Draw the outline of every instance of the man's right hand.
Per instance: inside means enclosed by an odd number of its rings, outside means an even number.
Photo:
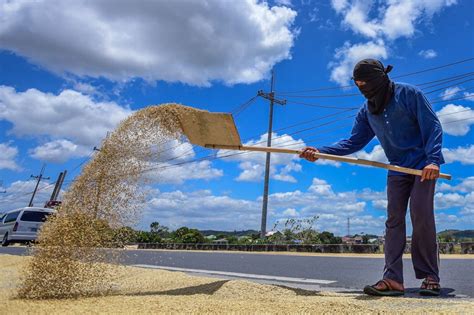
[[[312,162],[314,162],[319,159],[314,154],[319,152],[316,148],[312,147],[305,147],[307,148],[303,149],[299,156],[300,158],[304,158],[309,161]]]

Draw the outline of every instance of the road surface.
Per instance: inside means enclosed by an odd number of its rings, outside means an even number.
[[[167,269],[222,278],[245,278],[258,282],[279,284],[315,290],[326,290],[346,292],[360,292],[366,284],[372,284],[379,280],[384,266],[384,260],[380,258],[336,257],[283,254],[270,254],[223,252],[173,251],[157,250],[123,250],[121,254],[121,263],[128,265],[137,265],[141,267]],[[450,259],[441,259],[441,266],[440,276],[443,289],[442,296],[447,297],[474,298],[474,259]],[[404,259],[404,268],[405,286],[409,296],[418,297],[417,289],[422,281],[416,279],[410,259]],[[0,254],[28,255],[28,250],[24,247],[0,248]]]

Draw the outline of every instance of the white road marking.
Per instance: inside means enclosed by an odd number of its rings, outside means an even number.
[[[157,269],[186,272],[205,274],[213,275],[217,275],[242,278],[254,279],[274,281],[290,282],[312,284],[330,284],[338,282],[336,281],[305,278],[286,277],[276,276],[262,275],[242,273],[228,272],[208,270],[197,269],[193,269],[174,267],[151,265],[142,264],[132,265],[135,267]]]

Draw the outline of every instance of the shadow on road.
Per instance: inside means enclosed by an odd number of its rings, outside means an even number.
[[[442,288],[440,296],[423,296],[419,294],[419,288],[405,288],[405,295],[399,297],[404,298],[414,298],[431,299],[436,298],[434,299],[445,298],[460,298],[453,293],[456,289],[448,288]],[[362,291],[355,290],[353,291],[339,291],[336,293],[349,294],[361,294],[355,298],[361,300],[376,300],[382,298],[381,296],[370,296],[363,293]]]
[[[177,296],[186,295],[195,295],[200,294],[211,295],[221,288],[225,283],[230,280],[223,280],[201,285],[187,287],[169,290],[163,291],[136,292],[126,293],[121,293],[115,294],[121,296],[142,296],[163,295]]]

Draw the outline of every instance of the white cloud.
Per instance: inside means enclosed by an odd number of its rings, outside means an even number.
[[[383,59],[387,59],[389,55],[389,50],[386,46],[385,42],[391,43],[394,40],[400,37],[412,37],[416,31],[415,26],[422,21],[429,21],[434,14],[439,12],[445,7],[455,4],[455,1],[447,0],[428,0],[424,1],[412,0],[394,0],[390,1],[386,4],[381,2],[353,0],[352,1],[336,0],[332,0],[332,6],[337,13],[342,16],[342,24],[346,27],[350,28],[354,33],[363,35],[371,40],[365,43],[359,43],[352,45],[347,42],[341,47],[336,50],[335,61],[328,64],[331,69],[330,79],[335,82],[341,85],[347,85],[352,74],[353,67],[359,60],[367,58]],[[437,53],[432,50],[419,52],[424,56],[431,58]],[[375,3],[380,3],[380,5],[374,8]]]
[[[305,192],[297,190],[270,194],[269,199],[268,226],[272,226],[274,222],[286,218],[307,218],[315,215],[319,216],[315,226],[319,230],[329,230],[340,235],[345,233],[345,229],[347,217],[351,217],[351,226],[360,231],[382,234],[384,223],[384,216],[375,217],[364,212],[366,207],[365,199],[383,194],[383,192],[375,192],[370,190],[338,192],[333,190],[330,184],[322,179],[314,178],[311,184]],[[248,200],[216,195],[207,190],[203,190],[188,192],[181,191],[163,192],[156,190],[151,198],[142,221],[142,226],[148,226],[150,222],[157,221],[172,228],[176,228],[184,225],[204,229],[232,230],[237,229],[259,229],[261,217],[261,196],[255,200]]]
[[[236,179],[238,181],[259,181],[263,179],[265,167],[266,154],[263,152],[246,152],[226,159],[224,161],[235,161],[239,162],[239,167],[242,171]],[[298,161],[302,160],[295,154],[271,153],[271,160],[270,177],[276,180],[290,182],[296,182],[296,179],[292,176],[292,172],[300,172],[302,168]],[[297,149],[305,147],[305,143],[301,139],[297,139],[285,134],[280,136],[272,132],[272,147],[283,147],[293,149]],[[244,146],[262,146],[266,145],[267,134],[265,132],[259,139],[247,141]],[[234,151],[224,150],[219,150],[217,156],[221,157],[230,154],[234,153]]]
[[[470,130],[470,126],[474,123],[474,112],[471,108],[453,104],[449,104],[445,106],[440,110],[436,112],[442,125],[444,132],[450,135],[455,136],[463,136],[467,134]]]
[[[282,60],[291,58],[290,50],[298,31],[291,28],[297,13],[284,5],[269,7],[268,3],[255,0],[229,1],[212,0],[200,1],[193,0],[148,2],[138,5],[132,1],[63,1],[59,0],[45,1],[16,1],[2,2],[2,22],[0,28],[0,48],[12,51],[56,73],[63,74],[71,73],[83,77],[104,77],[112,80],[121,81],[139,77],[149,80],[161,80],[205,86],[216,80],[231,84],[256,82],[265,77],[274,64]]]
[[[371,6],[370,2],[356,1],[351,4],[344,13],[344,18],[343,22],[351,28],[355,32],[366,36],[372,38],[376,37],[380,29],[380,24],[379,26],[375,20],[369,21],[368,20],[367,12],[370,11]]]
[[[343,16],[343,24],[348,27],[354,32],[373,39],[385,37],[391,40],[401,37],[411,37],[415,32],[415,25],[424,20],[428,20],[436,13],[440,12],[444,7],[448,7],[456,3],[455,1],[433,0],[420,1],[418,0],[396,0],[388,1],[388,5],[380,5],[374,9],[374,2],[368,1],[353,0],[351,1],[332,1],[332,5],[336,12]],[[375,12],[374,17],[370,18],[371,12]]]
[[[147,171],[144,176],[153,183],[166,184],[181,184],[187,180],[209,180],[221,177],[223,176],[223,171],[212,167],[212,161],[206,160],[191,162],[196,157],[196,153],[190,143],[184,142],[182,143],[177,140],[172,140],[166,142],[158,148],[159,157],[152,161],[148,162]]]
[[[474,101],[474,93],[467,92],[463,92],[465,93],[463,94],[466,99],[469,100]]]
[[[13,126],[9,132],[17,136],[48,137],[52,139],[65,139],[80,145],[86,146],[91,148],[99,143],[105,136],[107,132],[113,130],[119,122],[132,113],[130,109],[124,108],[113,102],[95,102],[91,97],[72,90],[64,90],[57,95],[40,91],[36,89],[30,89],[24,92],[17,92],[13,87],[0,86],[0,120],[9,121]]]
[[[341,85],[348,85],[355,65],[359,61],[366,58],[385,59],[388,57],[388,51],[383,40],[377,40],[375,41],[370,41],[366,43],[362,43],[351,45],[351,42],[345,42],[344,45],[336,50],[335,57],[336,61],[330,63],[328,68],[331,68],[331,72],[330,79],[335,82],[339,83]]]
[[[152,179],[154,183],[167,184],[181,184],[188,180],[209,180],[221,177],[223,176],[223,171],[212,167],[212,163],[209,161],[203,160],[205,161],[192,162],[181,165],[174,165],[175,163],[165,163],[155,164],[151,163],[150,166],[154,171],[148,172],[148,177]]]
[[[445,182],[440,182],[438,185],[437,190],[440,191],[456,191],[462,193],[466,193],[473,192],[474,190],[474,176],[472,176],[466,178],[462,180],[462,182],[456,185],[452,186],[448,184]]]
[[[275,3],[279,5],[288,6],[290,6],[291,8],[292,4],[292,1],[290,0],[276,0]]]
[[[10,145],[10,143],[0,143],[0,170],[2,169],[6,169],[10,170],[17,171],[21,169],[17,164],[15,160],[17,158],[18,152],[18,148]]]
[[[348,1],[346,0],[331,0],[332,7],[337,11],[335,12],[342,12],[342,10],[346,8],[348,4]]]
[[[183,226],[223,230],[246,229],[259,229],[260,215],[261,206],[258,202],[239,199],[234,199],[228,196],[219,196],[213,195],[209,190],[203,190],[191,192],[183,192],[178,190],[171,192],[155,192],[154,196],[150,201],[142,221],[147,222],[158,221],[163,224],[173,228],[177,228]]]
[[[30,200],[31,196],[36,184],[36,180],[31,180],[27,181],[16,181],[12,183],[8,186],[4,186],[4,188],[7,192],[3,194],[0,194],[0,212],[11,210],[16,208],[25,207],[27,206]],[[50,184],[47,180],[43,180],[40,184],[36,193],[34,201],[34,206],[42,207],[49,199],[52,193],[55,184]]]
[[[474,163],[474,145],[468,145],[470,146],[462,147],[458,147],[454,149],[444,148],[442,150],[446,163],[450,163],[459,162],[464,165],[473,165]]]
[[[426,59],[431,59],[437,57],[437,52],[432,49],[427,49],[429,50],[422,50],[417,54],[420,56]]]
[[[439,95],[441,96],[443,100],[448,100],[454,98],[458,92],[460,92],[462,89],[456,86],[457,87],[452,87],[448,88],[442,93]]]
[[[385,210],[387,209],[388,201],[385,199],[381,199],[377,200],[373,200],[372,202],[372,206],[376,209],[381,210]]]
[[[445,209],[453,207],[459,207],[464,205],[465,203],[465,198],[466,197],[461,194],[457,193],[445,193],[439,192],[435,194],[435,205],[436,209]]]
[[[48,142],[37,147],[30,151],[30,155],[34,158],[44,161],[56,163],[61,163],[65,162],[71,158],[80,157],[85,156],[90,153],[92,149],[84,146],[79,146],[75,144],[68,140],[62,139]]]
[[[291,217],[297,217],[298,215],[298,211],[297,213],[296,209],[292,208],[289,208],[282,212],[283,217],[284,216]]]
[[[362,150],[354,154],[357,158],[369,160],[376,161],[384,163],[388,163],[388,160],[383,149],[381,145],[375,145],[370,153]]]

